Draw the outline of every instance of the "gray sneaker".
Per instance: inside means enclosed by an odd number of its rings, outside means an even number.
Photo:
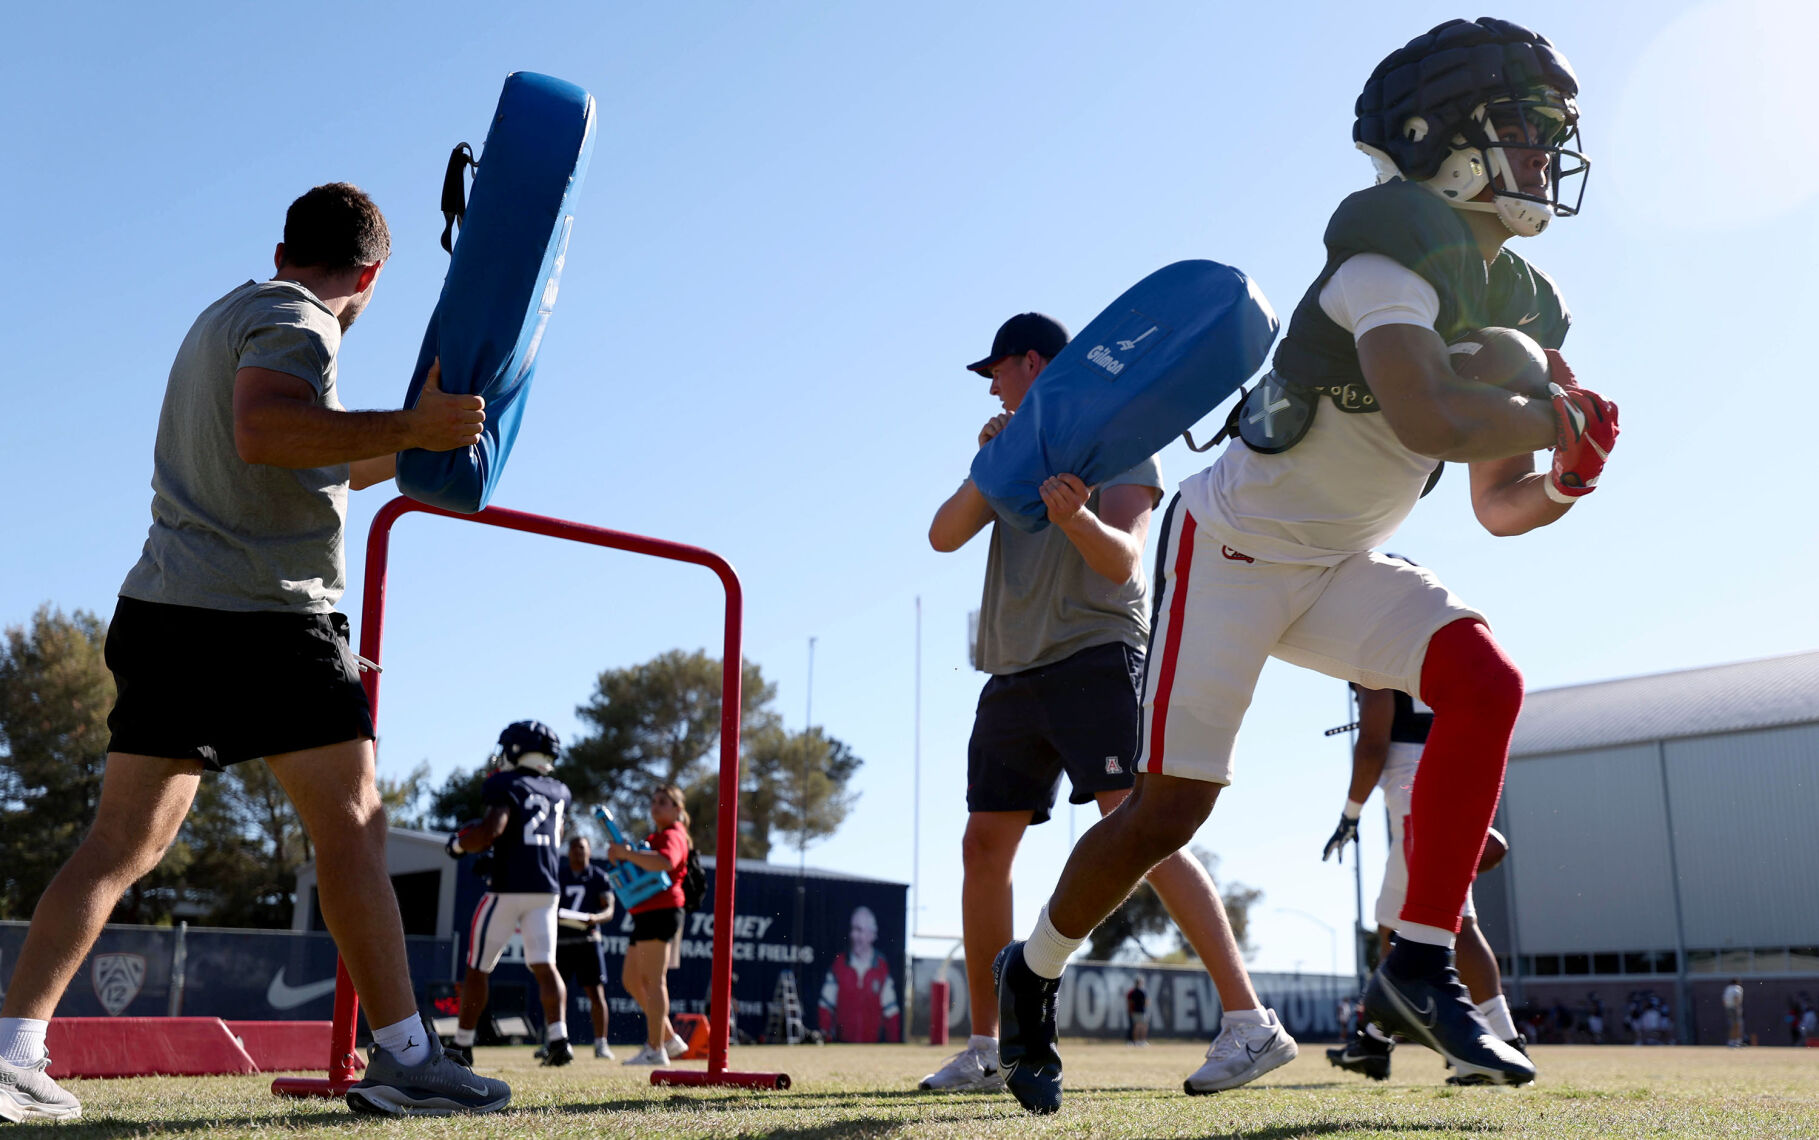
[[[919,1083],[918,1088],[925,1091],[997,1091],[1005,1088],[1005,1079],[995,1051],[986,1052],[969,1047],[958,1052],[939,1069],[925,1077]]]
[[[351,1110],[359,1114],[448,1116],[460,1113],[483,1113],[496,1111],[508,1105],[512,1093],[505,1082],[476,1074],[446,1054],[434,1033],[429,1035],[430,1056],[421,1064],[406,1068],[392,1054],[376,1046],[370,1050],[365,1078],[347,1091],[346,1098]]]
[[[0,1060],[0,1120],[19,1122],[30,1120],[72,1120],[81,1117],[81,1104],[46,1075],[49,1059],[48,1055],[37,1063],[23,1066]]]

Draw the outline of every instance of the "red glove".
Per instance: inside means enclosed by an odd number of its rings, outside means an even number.
[[[1556,423],[1556,444],[1546,494],[1556,502],[1569,505],[1596,489],[1598,479],[1619,434],[1617,405],[1577,385],[1563,361],[1550,349],[1550,374],[1556,378],[1550,386]]]

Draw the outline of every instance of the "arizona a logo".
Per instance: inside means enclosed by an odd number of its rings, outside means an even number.
[[[94,956],[91,969],[91,979],[95,994],[109,1016],[119,1016],[140,993],[146,973],[146,960],[143,955],[128,953],[109,953]]]

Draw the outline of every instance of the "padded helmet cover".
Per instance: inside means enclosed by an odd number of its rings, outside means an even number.
[[[1500,98],[1519,98],[1540,88],[1551,88],[1570,101],[1576,99],[1579,83],[1570,65],[1545,37],[1509,21],[1482,16],[1477,21],[1454,20],[1443,23],[1389,55],[1374,69],[1355,105],[1354,142],[1386,152],[1406,178],[1418,182],[1434,177],[1463,134],[1473,147],[1483,142],[1467,129],[1477,107]],[[1404,128],[1413,117],[1425,120],[1425,131],[1410,132]]]

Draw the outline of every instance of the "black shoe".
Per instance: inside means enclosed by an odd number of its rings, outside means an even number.
[[[1455,1086],[1472,1086],[1483,1085],[1492,1083],[1489,1079],[1481,1075],[1463,1076],[1456,1075],[1448,1078],[1446,1083]],[[1519,1032],[1515,1037],[1507,1040],[1505,1044],[1527,1057],[1526,1038]]]
[[[444,1054],[450,1059],[472,1070],[473,1065],[472,1046],[449,1045],[444,1047]]]
[[[569,1064],[573,1059],[574,1055],[571,1047],[567,1039],[561,1038],[546,1043],[540,1063],[546,1067],[559,1067]]]
[[[1391,1072],[1391,1054],[1394,1048],[1393,1042],[1381,1040],[1360,1029],[1343,1047],[1324,1050],[1330,1065],[1379,1081],[1386,1080]]]
[[[1056,997],[1060,981],[1037,977],[1024,962],[1023,943],[1015,940],[998,953],[993,966],[999,1009],[1000,1035],[999,1058],[1007,1086],[1025,1110],[1039,1114],[1052,1114],[1060,1109],[1062,1089],[1062,1063],[1057,1051]]]
[[[1496,1038],[1471,1002],[1454,969],[1451,949],[1399,941],[1372,977],[1364,995],[1364,1014],[1387,1034],[1395,1033],[1435,1050],[1452,1063],[1460,1077],[1483,1076],[1489,1083],[1519,1085],[1534,1081],[1536,1069],[1524,1055]]]

